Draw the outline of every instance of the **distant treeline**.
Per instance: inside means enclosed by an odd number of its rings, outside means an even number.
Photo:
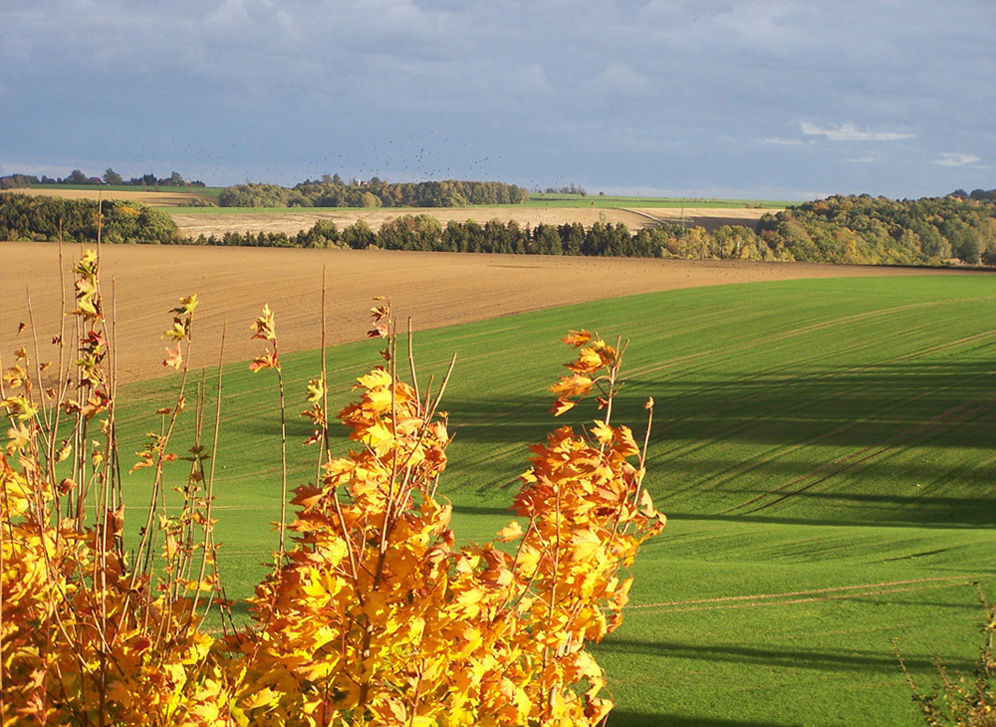
[[[157,178],[155,174],[150,173],[127,180],[109,167],[102,177],[90,176],[78,169],[73,170],[66,178],[52,178],[45,175],[41,177],[22,174],[14,174],[0,177],[0,189],[28,188],[34,185],[100,185],[153,187],[160,186],[183,187],[206,187],[203,181],[188,181],[175,171],[168,177]]]
[[[836,196],[787,209],[775,215],[764,215],[758,227],[758,234],[765,246],[788,255],[794,260],[813,262],[885,264],[938,264],[953,258],[973,265],[983,261],[990,266],[996,264],[996,191],[976,190],[969,195],[960,190],[945,197],[897,201],[882,197],[858,196]]]
[[[98,203],[94,200],[36,196],[17,193],[0,193],[0,240],[54,241],[60,239],[60,223],[62,239],[68,242],[88,242],[97,240],[98,224]],[[142,204],[115,200],[104,200],[101,206],[103,216],[100,222],[101,240],[111,243],[178,244],[190,241],[181,235],[174,221],[167,213]]]
[[[499,182],[450,180],[413,183],[389,183],[375,177],[368,181],[350,180],[344,183],[338,175],[331,176],[325,175],[320,181],[307,180],[291,188],[267,184],[245,184],[228,187],[219,194],[219,205],[225,207],[451,207],[474,205],[518,204],[528,200],[528,193],[520,187]]]
[[[318,221],[310,230],[291,236],[279,232],[239,233],[230,231],[221,236],[197,237],[193,244],[232,246],[325,248],[338,247],[361,249],[372,247],[391,250],[525,254],[648,257],[663,256],[661,241],[667,238],[662,229],[642,230],[634,236],[625,225],[599,222],[586,229],[581,223],[558,225],[541,224],[533,228],[521,226],[513,220],[506,223],[494,220],[485,223],[449,221],[444,227],[436,218],[427,215],[406,215],[387,222],[376,233],[362,220],[340,230],[331,220]]]
[[[445,226],[429,215],[404,215],[386,223],[375,233],[363,220],[340,230],[331,220],[320,220],[310,229],[296,234],[237,232],[193,239],[181,237],[170,216],[142,205],[113,201],[104,202],[103,238],[109,242],[175,243],[240,246],[379,249],[524,254],[767,260],[862,264],[941,265],[951,261],[996,266],[996,192],[977,190],[970,195],[957,193],[941,198],[899,201],[865,196],[834,197],[763,216],[756,229],[730,224],[712,231],[675,224],[644,228],[633,234],[624,224],[599,222],[587,228],[578,223],[524,227],[514,222],[448,222]],[[63,220],[65,239],[94,239],[96,235],[96,202],[6,194],[0,196],[0,239],[57,239],[59,219]]]

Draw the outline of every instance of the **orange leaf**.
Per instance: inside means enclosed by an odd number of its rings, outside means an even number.
[[[576,331],[572,330],[562,339],[565,344],[572,346],[576,348],[587,344],[591,338],[591,334],[583,328],[581,331]]]
[[[553,409],[551,410],[554,416],[559,416],[572,408],[576,405],[575,402],[565,399],[557,399],[554,404]]]

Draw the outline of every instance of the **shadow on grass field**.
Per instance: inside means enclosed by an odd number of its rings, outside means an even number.
[[[954,669],[968,667],[978,647],[977,579],[991,595],[996,582],[996,483],[992,435],[996,430],[996,289],[989,278],[954,278],[798,282],[674,292],[595,303],[418,334],[415,349],[425,375],[439,375],[455,350],[458,363],[444,403],[454,437],[440,492],[453,501],[457,542],[486,540],[507,523],[517,476],[528,467],[528,446],[559,425],[585,426],[598,416],[592,401],[556,420],[548,414],[553,398],[547,390],[571,354],[555,342],[570,327],[632,337],[623,371],[634,373],[618,400],[613,420],[631,424],[642,442],[647,396],[656,400],[646,485],[670,520],[662,535],[646,544],[633,568],[635,582],[622,627],[595,650],[619,705],[608,725],[703,727],[914,725],[920,724],[892,647],[895,638],[915,678],[928,685],[936,679],[932,656]],[[229,505],[218,526],[223,570],[233,596],[247,596],[277,540],[268,527],[279,511],[279,450],[263,443],[279,430],[274,381],[249,375],[240,363],[227,372],[218,505]],[[349,400],[351,382],[377,362],[375,342],[331,349],[333,412]],[[318,355],[282,355],[290,401],[318,371]],[[314,479],[313,452],[291,444],[292,484]],[[145,387],[145,408],[152,410],[165,382]],[[311,432],[300,420],[290,426],[292,439]],[[729,607],[729,598],[753,599],[758,605]],[[332,449],[340,453],[346,445],[338,432]]]

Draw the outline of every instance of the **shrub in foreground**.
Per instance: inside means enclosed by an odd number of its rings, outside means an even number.
[[[993,637],[996,630],[996,605],[987,602],[980,589],[980,597],[985,615],[982,626],[983,643],[980,648],[973,675],[951,675],[937,659],[934,660],[942,683],[930,693],[923,692],[915,684],[900,656],[900,661],[915,703],[928,727],[996,727],[996,655],[993,648]]]
[[[196,296],[181,299],[166,335],[173,343],[163,364],[181,371],[176,400],[161,410],[161,431],[151,434],[134,467],[153,470],[151,500],[135,545],[126,548],[115,408],[95,255],[88,252],[76,266],[76,350],[69,354],[66,334],[56,336],[60,361],[77,360],[72,377],[63,370],[49,382],[23,347],[2,378],[0,401],[10,424],[5,455],[0,455],[2,588],[0,608],[0,717],[3,724],[140,725],[595,725],[613,705],[603,691],[605,674],[585,648],[618,626],[632,580],[625,572],[641,543],[665,525],[642,484],[644,455],[629,428],[610,422],[623,350],[583,331],[565,338],[578,354],[554,389],[558,415],[595,390],[602,415],[585,434],[563,426],[536,445],[513,507],[518,516],[493,543],[458,548],[449,526],[451,508],[438,493],[449,437],[439,397],[419,387],[413,364],[410,384],[399,380],[395,331],[387,304],[377,305],[373,334],[386,338],[385,363],[358,379],[359,399],[338,413],[356,446],[345,457],[332,457],[328,445],[327,389],[324,370],[308,385],[307,397],[318,455],[316,481],[297,488],[293,502],[299,510],[286,548],[283,517],[274,567],[250,600],[252,623],[235,625],[218,576],[212,528],[213,446],[202,434],[204,397],[189,405],[186,383]],[[252,330],[268,347],[252,364],[253,371],[280,370],[273,314],[265,307]],[[194,441],[182,458],[172,450],[177,418],[194,409]],[[177,460],[185,470],[170,507],[164,493]],[[206,630],[203,621],[212,607],[226,615],[221,630]]]

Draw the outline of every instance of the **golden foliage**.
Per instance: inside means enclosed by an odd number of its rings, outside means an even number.
[[[562,426],[534,447],[513,508],[519,517],[497,535],[500,543],[457,547],[449,526],[452,509],[437,493],[450,439],[439,404],[397,378],[388,304],[375,307],[373,335],[388,337],[387,365],[357,379],[358,399],[338,414],[356,448],[340,458],[321,455],[320,479],[295,490],[296,519],[288,527],[294,538],[250,600],[251,624],[216,635],[201,628],[206,609],[223,602],[214,566],[210,485],[204,476],[204,445],[194,443],[181,511],[173,515],[158,506],[174,423],[185,407],[182,383],[175,405],[161,410],[163,430],[149,434],[134,469],[149,468],[156,474],[153,498],[139,548],[132,557],[123,548],[124,507],[116,493],[113,406],[102,363],[107,347],[100,330],[96,258],[88,253],[77,266],[77,318],[93,329],[80,336],[80,404],[65,405],[79,434],[92,419],[106,439],[88,448],[86,435],[56,447],[54,430],[29,396],[28,365],[8,369],[4,382],[26,393],[0,393],[10,426],[7,458],[0,454],[2,591],[0,607],[0,719],[3,725],[373,725],[415,727],[596,725],[611,709],[602,669],[586,649],[619,625],[632,581],[626,572],[643,540],[661,531],[665,521],[642,486],[643,456],[629,428],[609,423],[622,351],[583,331],[564,340],[579,349],[568,376],[553,388],[561,408],[598,386],[603,417],[591,424],[591,438]],[[178,346],[166,363],[185,373],[195,295],[181,300],[168,335]],[[316,426],[310,441],[326,441],[325,375],[308,383],[306,417]],[[253,326],[254,337],[274,343],[274,354],[252,368],[277,367],[272,313],[266,307]],[[71,477],[57,475],[57,467],[72,466]]]

